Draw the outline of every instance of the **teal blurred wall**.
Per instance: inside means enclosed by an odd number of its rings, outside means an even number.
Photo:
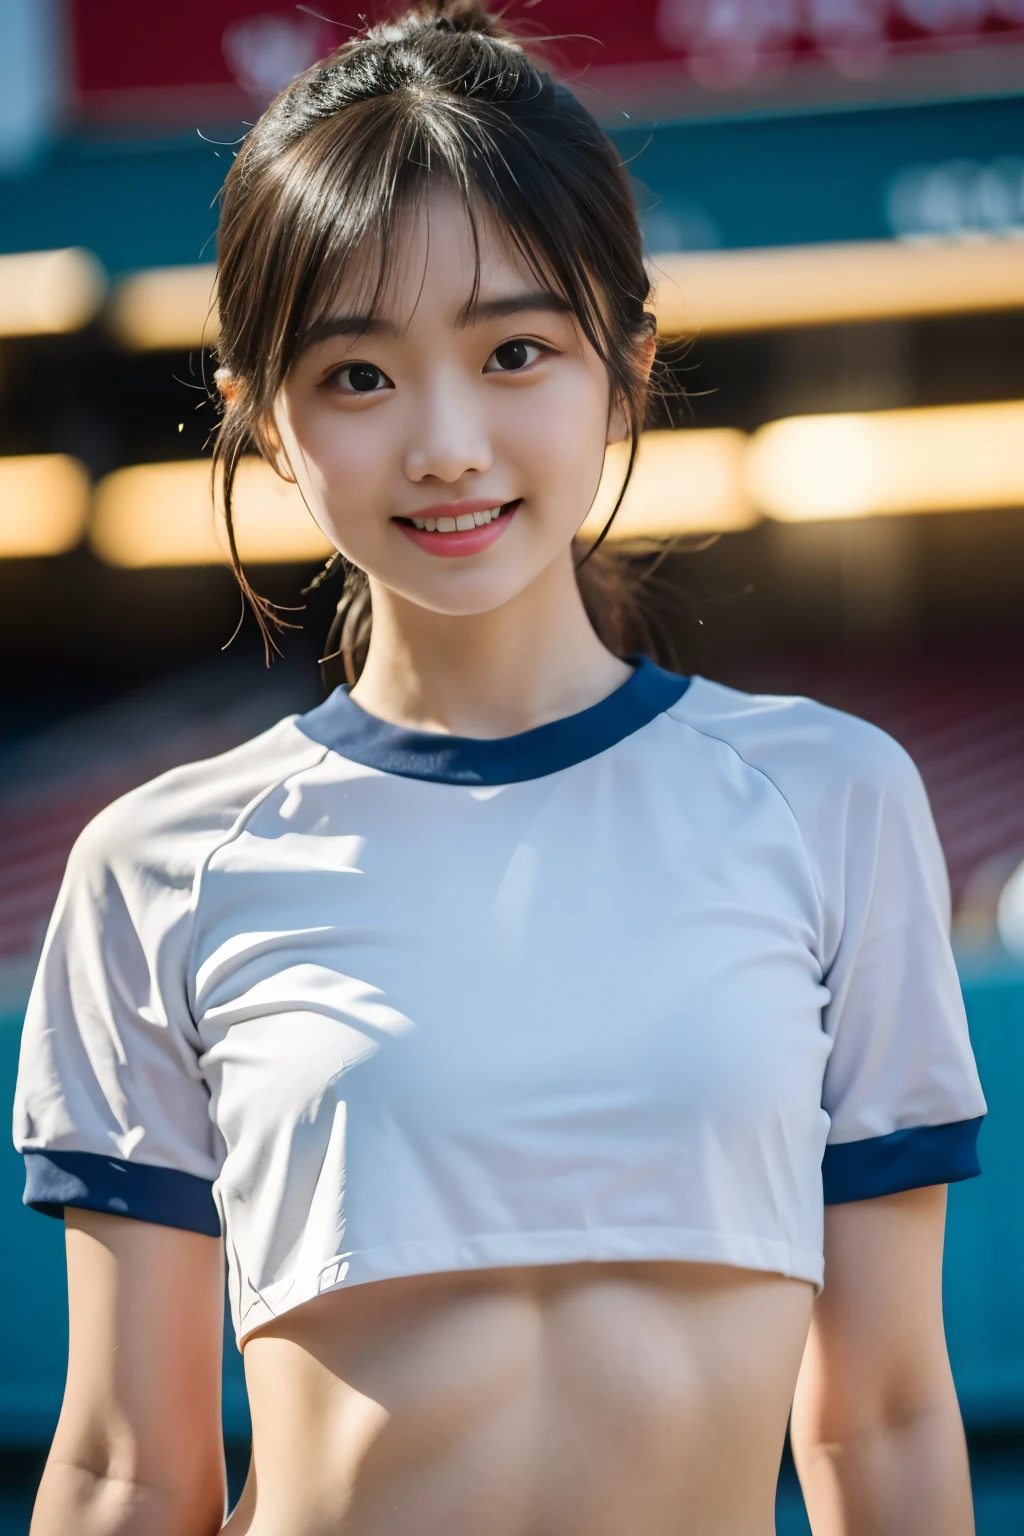
[[[973,1430],[1024,1429],[1024,1142],[1021,1137],[1021,1115],[1024,1108],[1024,974],[1008,972],[987,976],[961,976],[974,1047],[989,1109],[979,1142],[983,1177],[950,1188],[944,1284],[946,1326],[951,1358],[965,1420]]]
[[[998,970],[991,974],[964,974],[963,981],[974,1045],[990,1111],[980,1142],[984,1177],[951,1188],[944,1282],[947,1332],[955,1376],[968,1428],[1024,1430],[1024,1145],[1019,1128],[1024,1095],[1024,973]],[[67,1333],[62,1226],[21,1206],[22,1163],[7,1143],[0,1156],[0,1315],[6,1319],[0,1350],[0,1447],[35,1446],[48,1442],[58,1417],[64,1379]],[[248,1437],[248,1418],[240,1357],[231,1339],[225,1339],[225,1436],[234,1442]],[[21,1018],[0,1019],[0,1095],[8,1106],[12,1100]]]
[[[893,179],[909,167],[938,163],[985,166],[1024,159],[1024,96],[623,125],[612,134],[637,183],[644,217],[654,214],[652,244],[657,249],[673,248],[653,230],[678,222],[684,246],[696,220],[704,233],[694,242],[723,248],[887,238],[893,233],[886,210]],[[0,175],[0,252],[80,245],[92,249],[112,275],[133,269],[213,260],[219,194],[242,130],[211,132],[210,140],[195,132],[159,139],[69,137],[55,143],[27,174]]]

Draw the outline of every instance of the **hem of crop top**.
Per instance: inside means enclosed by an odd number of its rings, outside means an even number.
[[[249,1297],[235,1334],[240,1348],[251,1332],[318,1296],[359,1285],[423,1275],[578,1263],[671,1262],[719,1264],[756,1273],[770,1273],[807,1282],[821,1291],[825,1266],[821,1251],[800,1250],[783,1241],[751,1235],[739,1235],[670,1227],[618,1227],[491,1233],[470,1238],[407,1242],[340,1253],[315,1272],[292,1276]]]

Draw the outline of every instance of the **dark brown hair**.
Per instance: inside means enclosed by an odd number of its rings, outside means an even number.
[[[310,326],[324,315],[354,254],[377,253],[373,303],[379,302],[394,257],[402,212],[441,179],[463,197],[476,243],[480,210],[495,215],[543,287],[553,287],[569,302],[582,331],[604,361],[631,428],[631,473],[647,404],[642,344],[653,332],[649,284],[630,181],[611,142],[575,96],[535,63],[512,33],[477,0],[422,0],[395,21],[370,27],[290,83],[249,132],[225,182],[218,240],[219,361],[230,382],[215,443],[215,464],[223,467],[225,515],[234,570],[267,640],[284,623],[279,609],[252,589],[239,559],[232,520],[232,492],[241,455],[252,448],[270,456],[267,427],[276,397]],[[616,652],[658,649],[626,582],[617,578],[606,554],[592,558],[608,527],[578,561],[578,578],[591,623]],[[352,681],[365,659],[371,620],[366,576],[339,556],[345,584],[330,638]]]

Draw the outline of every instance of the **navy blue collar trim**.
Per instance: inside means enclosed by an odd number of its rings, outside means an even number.
[[[405,777],[465,785],[503,785],[543,777],[592,758],[643,727],[683,697],[690,679],[663,670],[646,658],[632,658],[636,666],[632,676],[614,692],[590,708],[519,734],[497,739],[464,738],[403,729],[367,713],[350,698],[347,686],[338,687],[324,703],[296,720],[304,734],[347,759],[381,771]]]

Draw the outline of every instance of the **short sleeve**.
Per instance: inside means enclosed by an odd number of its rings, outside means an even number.
[[[825,1203],[840,1203],[968,1178],[980,1172],[976,1145],[985,1103],[972,1052],[964,1006],[949,938],[950,908],[946,867],[923,784],[911,760],[890,738],[873,731],[870,761],[861,763],[832,811],[842,824],[842,884],[838,947],[824,978],[830,997],[824,1011],[824,1026],[833,1043],[823,1085],[823,1106],[831,1120],[823,1166]]]
[[[87,828],[72,851],[30,996],[22,1040],[15,1102],[14,1138],[26,1162],[25,1204],[58,1217],[67,1206],[104,1211],[215,1236],[221,1231],[212,1189],[222,1156],[199,1061],[201,1045],[187,1005],[187,967],[191,882],[188,869],[167,870],[141,824],[131,795],[108,809]]]

